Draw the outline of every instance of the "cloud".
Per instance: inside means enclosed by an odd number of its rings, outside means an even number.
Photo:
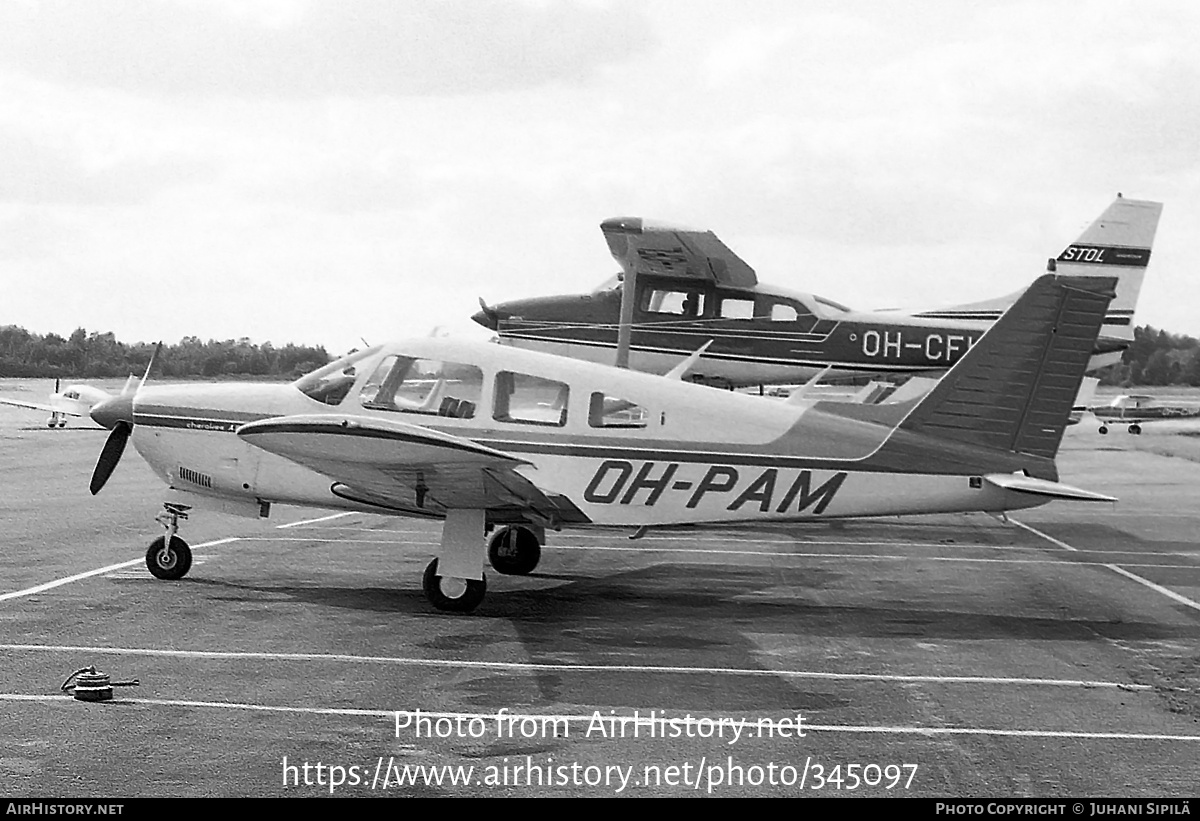
[[[32,205],[121,205],[146,201],[160,191],[182,184],[212,179],[214,175],[213,166],[201,160],[175,157],[170,159],[129,158],[95,167],[85,165],[75,147],[38,141],[27,135],[0,127],[0,157],[4,157],[0,177],[0,203],[16,203]]]
[[[279,14],[236,13],[226,4],[124,0],[80,3],[69,0],[45,0],[39,3],[0,3],[0,64],[48,81],[162,94],[303,98],[326,95],[356,96],[454,94],[532,87],[553,82],[579,83],[603,65],[624,60],[649,46],[648,30],[630,4],[479,2],[471,0],[356,0],[351,5],[330,0],[287,7],[276,4],[252,8]]]

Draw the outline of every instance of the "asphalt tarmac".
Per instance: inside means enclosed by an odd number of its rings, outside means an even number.
[[[488,597],[473,615],[436,613],[421,594],[419,576],[435,549],[441,525],[411,520],[278,507],[265,522],[197,512],[182,527],[197,559],[186,579],[168,583],[149,576],[142,557],[155,535],[162,487],[131,447],[105,491],[92,498],[86,484],[106,432],[74,426],[51,432],[15,412],[0,415],[0,659],[0,795],[69,798],[157,796],[650,796],[1186,797],[1197,794],[1200,764],[1200,463],[1133,450],[1133,436],[1071,429],[1058,462],[1064,481],[1121,498],[1116,506],[1057,502],[1001,521],[985,515],[934,516],[747,530],[654,533],[633,542],[626,531],[552,533],[536,573],[520,578],[488,573]],[[59,691],[69,673],[93,665],[117,681],[139,679],[104,703],[84,703]],[[1177,434],[1148,427],[1142,438]]]

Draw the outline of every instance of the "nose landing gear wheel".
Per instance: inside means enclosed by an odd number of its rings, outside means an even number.
[[[442,611],[464,613],[472,612],[482,601],[486,592],[486,579],[472,580],[443,577],[437,574],[438,560],[434,558],[427,567],[423,576],[423,590],[427,598],[434,607]]]
[[[507,527],[494,534],[489,543],[488,555],[490,564],[497,572],[507,575],[527,575],[536,568],[540,560],[540,544],[536,535],[528,529],[521,527]]]
[[[191,567],[192,561],[192,554],[188,545],[184,540],[178,537],[172,536],[168,548],[166,537],[161,535],[151,543],[146,555],[146,563],[149,570],[156,578],[167,580],[176,580],[185,576]]]

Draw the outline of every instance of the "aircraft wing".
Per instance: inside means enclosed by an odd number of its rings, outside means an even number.
[[[725,286],[746,289],[752,288],[758,283],[755,271],[711,232],[649,222],[637,217],[619,217],[602,221],[601,228],[612,254],[626,273],[646,274],[712,281]]]
[[[84,414],[67,409],[64,407],[56,407],[46,404],[28,402],[4,397],[0,397],[0,404],[8,405],[18,407],[78,417]]]
[[[476,443],[468,439],[396,420],[328,414],[280,417],[248,423],[236,431],[243,440],[330,477],[342,486],[337,495],[421,514],[439,515],[448,509],[475,509],[522,508],[551,523],[557,520],[558,506],[514,468],[531,462]]]

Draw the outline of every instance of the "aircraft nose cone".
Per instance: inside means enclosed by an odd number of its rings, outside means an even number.
[[[490,330],[498,330],[498,321],[495,315],[487,311],[481,310],[472,315],[472,320]]]
[[[493,331],[497,331],[499,323],[502,318],[507,318],[507,314],[497,307],[489,306],[480,296],[479,301],[481,310],[472,316],[473,321]]]
[[[111,430],[121,421],[133,426],[133,393],[117,396],[104,400],[92,407],[89,415],[96,423],[107,429]]]

